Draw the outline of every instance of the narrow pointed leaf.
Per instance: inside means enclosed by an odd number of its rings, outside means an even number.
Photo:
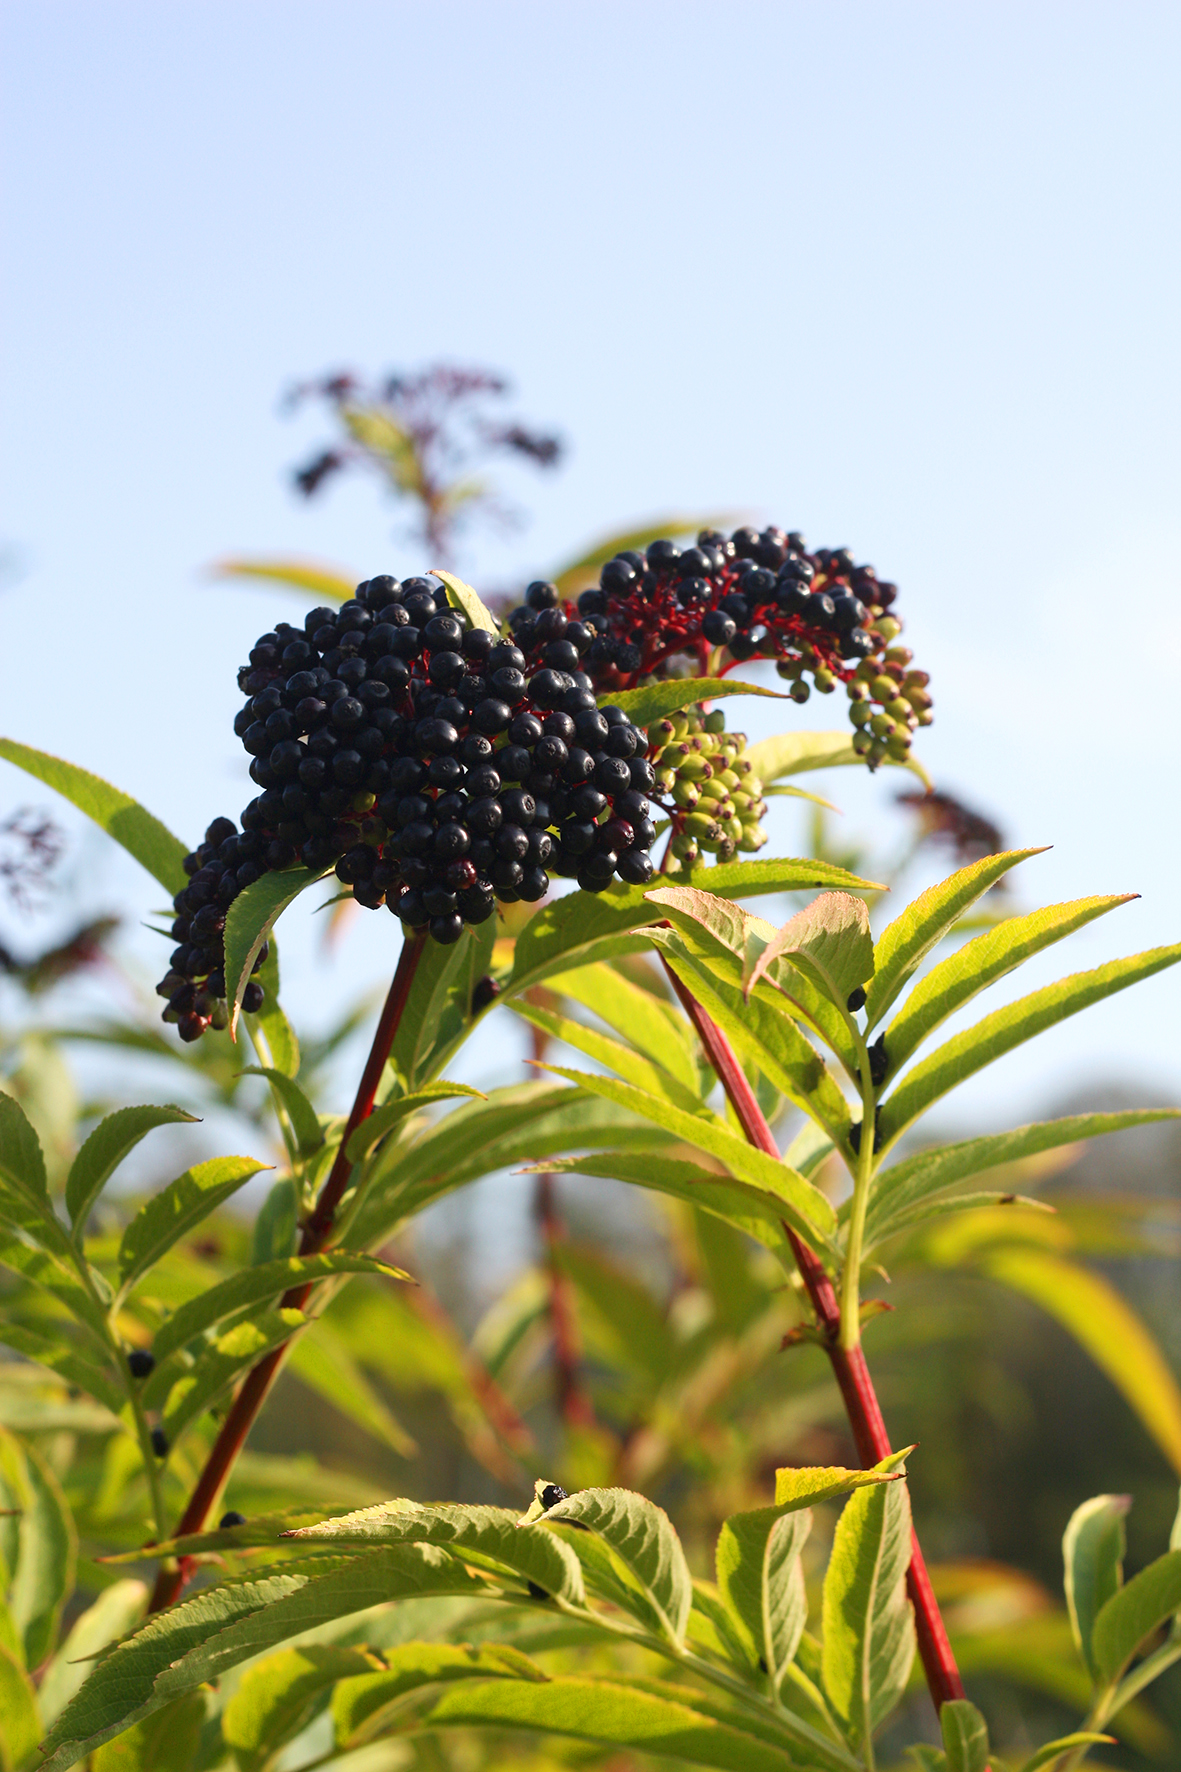
[[[583,1582],[577,1558],[564,1543],[548,1534],[537,1534],[521,1529],[513,1510],[481,1506],[422,1505],[398,1499],[283,1535],[293,1540],[374,1545],[428,1544],[454,1551],[463,1558],[505,1568],[522,1579],[532,1580],[547,1592],[576,1605],[583,1603]]]
[[[939,1716],[948,1772],[987,1772],[989,1756],[989,1743],[987,1725],[979,1710],[967,1700],[949,1700],[942,1705]]]
[[[77,1536],[70,1508],[55,1473],[33,1447],[24,1447],[25,1487],[18,1529],[18,1551],[9,1598],[12,1619],[21,1638],[26,1667],[36,1670],[53,1650],[62,1609],[73,1586],[77,1549]]]
[[[893,1483],[860,1490],[847,1502],[837,1526],[823,1590],[823,1681],[827,1699],[850,1741],[864,1750],[882,1721],[890,1714],[905,1688],[914,1651],[914,1626],[905,1588],[905,1576],[911,1553],[910,1506],[905,1483]]]
[[[267,1066],[247,1066],[241,1075],[259,1075],[267,1079],[287,1113],[295,1136],[297,1151],[300,1158],[307,1158],[324,1144],[324,1133],[312,1104],[295,1081],[281,1070]]]
[[[451,603],[463,612],[471,628],[484,630],[499,637],[501,631],[500,625],[472,587],[451,573],[436,568],[431,571],[446,586]]]
[[[729,528],[737,519],[734,513],[701,516],[672,515],[652,520],[643,525],[601,538],[575,559],[565,563],[550,575],[564,597],[569,597],[597,580],[601,566],[621,552],[645,549],[653,540],[695,535],[704,528]]]
[[[1180,961],[1181,944],[1155,949],[1070,976],[992,1013],[973,1027],[952,1038],[903,1076],[882,1109],[880,1126],[883,1147],[893,1143],[914,1120],[951,1089],[1007,1052],[1081,1010]]]
[[[874,982],[867,994],[866,1025],[867,1031],[879,1022],[927,954],[948,934],[960,916],[1014,866],[1032,856],[1044,852],[1044,848],[1030,848],[982,858],[919,895],[883,933],[876,945]]]
[[[723,1220],[774,1251],[784,1248],[783,1202],[774,1194],[688,1162],[651,1153],[611,1151],[549,1160],[525,1172],[571,1173],[619,1180],[668,1195]]]
[[[134,1579],[121,1579],[104,1588],[92,1605],[77,1618],[46,1670],[38,1690],[39,1707],[45,1727],[51,1727],[65,1706],[81,1687],[90,1670],[92,1659],[112,1642],[130,1630],[143,1614],[149,1591],[145,1583]],[[128,1558],[142,1558],[142,1551],[137,1551]]]
[[[1103,1604],[1095,1620],[1091,1641],[1093,1657],[1099,1680],[1105,1686],[1115,1681],[1141,1646],[1162,1625],[1181,1612],[1181,1549],[1166,1553],[1141,1571]]]
[[[222,1738],[233,1752],[239,1772],[261,1772],[287,1740],[291,1739],[301,1730],[309,1704],[339,1681],[374,1674],[381,1667],[376,1658],[359,1649],[315,1644],[307,1644],[269,1656],[247,1671],[222,1712]]]
[[[0,1178],[19,1190],[28,1200],[40,1203],[48,1201],[48,1187],[44,1157],[38,1135],[15,1097],[0,1090]]]
[[[1122,1564],[1126,1546],[1124,1522],[1132,1498],[1125,1495],[1099,1495],[1082,1504],[1072,1515],[1063,1538],[1064,1581],[1066,1602],[1075,1641],[1094,1678],[1097,1671],[1091,1654],[1091,1641],[1096,1615],[1122,1584]]]
[[[301,1337],[294,1345],[290,1361],[291,1370],[297,1378],[324,1399],[333,1408],[404,1459],[413,1457],[418,1452],[418,1445],[397,1419],[370,1381],[342,1338],[334,1334],[327,1325],[321,1324],[315,1337]]]
[[[164,1403],[161,1425],[170,1444],[174,1443],[186,1426],[200,1415],[241,1375],[272,1349],[286,1341],[310,1320],[297,1310],[257,1311],[251,1320],[238,1323],[226,1331],[199,1355],[193,1365],[172,1383]]]
[[[127,1402],[111,1372],[105,1371],[74,1351],[60,1335],[46,1336],[20,1325],[10,1319],[0,1323],[0,1342],[29,1359],[55,1371],[70,1384],[84,1391],[117,1416]]]
[[[409,1115],[434,1102],[457,1098],[488,1099],[485,1093],[469,1086],[453,1083],[437,1083],[388,1100],[357,1127],[349,1141],[347,1154],[353,1162],[359,1162],[397,1125]]]
[[[41,1722],[38,1714],[37,1693],[30,1678],[9,1650],[0,1645],[0,1763],[17,1769],[31,1762],[43,1733]]]
[[[716,1548],[717,1582],[730,1615],[731,1627],[741,1642],[752,1668],[764,1667],[774,1693],[778,1690],[789,1663],[793,1660],[808,1614],[800,1552],[811,1529],[811,1510],[766,1508],[732,1516],[723,1525]]]
[[[679,1538],[665,1512],[644,1497],[618,1488],[580,1490],[548,1511],[540,1522],[576,1521],[601,1538],[638,1583],[659,1620],[664,1633],[675,1643],[683,1644],[693,1597],[692,1580]]]
[[[266,994],[260,1010],[249,1016],[248,1025],[261,1064],[269,1065],[291,1079],[298,1077],[301,1060],[298,1038],[280,1004],[280,977],[278,944],[272,932],[268,940],[268,955],[256,977]]]
[[[250,980],[252,967],[275,922],[303,891],[325,876],[304,868],[293,868],[266,874],[238,894],[227,911],[224,935],[226,992],[231,998],[231,1036],[235,1038],[243,993]]]
[[[864,765],[864,759],[852,750],[851,731],[847,728],[828,731],[794,731],[777,734],[748,746],[745,754],[751,762],[755,774],[766,783],[796,774],[834,766]]]
[[[382,1734],[383,1713],[409,1693],[430,1685],[449,1685],[461,1680],[501,1678],[543,1683],[549,1678],[537,1664],[513,1647],[494,1643],[480,1646],[414,1642],[383,1651],[384,1669],[340,1680],[331,1705],[338,1751],[349,1750]],[[227,1716],[227,1740],[233,1721]],[[253,1765],[247,1765],[243,1772],[253,1772]],[[305,1652],[290,1651],[292,1658]]]
[[[150,1130],[166,1124],[196,1123],[197,1117],[174,1105],[124,1107],[107,1116],[90,1134],[77,1153],[68,1175],[65,1193],[67,1207],[76,1233],[80,1233],[93,1206],[110,1176],[129,1153]]]
[[[323,597],[336,602],[343,602],[355,598],[356,582],[342,573],[304,561],[285,559],[251,559],[240,557],[231,557],[214,564],[210,569],[213,577],[241,577],[276,582],[316,597]]]
[[[867,910],[863,901],[845,893],[826,891],[784,925],[744,973],[744,993],[749,999],[750,991],[777,958],[787,957],[820,987],[838,1009],[843,1008],[850,994],[869,980],[873,973],[874,957]]]
[[[656,681],[628,691],[604,691],[601,698],[603,703],[618,706],[635,726],[644,728],[674,712],[702,701],[714,701],[740,694],[787,699],[787,693],[726,678],[686,678]]]
[[[642,1053],[668,1070],[689,1089],[697,1088],[698,1076],[691,1029],[683,1016],[673,1005],[637,985],[611,965],[591,965],[552,977],[549,988],[589,1009],[616,1032],[629,1041]]]
[[[1107,912],[1135,898],[1135,894],[1089,898],[1040,910],[1021,917],[1012,917],[965,944],[918,983],[886,1031],[885,1040],[890,1073],[894,1073],[937,1027],[978,993],[1032,956]]]
[[[842,1467],[783,1467],[776,1471],[776,1508],[782,1510],[805,1508],[861,1489],[900,1482],[904,1474],[899,1465],[916,1449],[912,1446],[889,1455],[875,1466],[863,1469]]]
[[[567,1078],[588,1092],[640,1113],[681,1140],[718,1158],[737,1179],[748,1181],[781,1199],[783,1215],[804,1237],[829,1239],[837,1221],[831,1203],[811,1182],[729,1131],[721,1123],[703,1120],[618,1080],[547,1065],[540,1067]]]
[[[1085,1731],[1071,1734],[1045,1744],[1022,1764],[1019,1772],[1041,1772],[1041,1769],[1058,1761],[1073,1749],[1100,1744],[1115,1744],[1115,1737]]]
[[[413,984],[393,1042],[390,1063],[404,1094],[418,1091],[444,1068],[449,1055],[471,1029],[473,992],[478,980],[489,972],[497,925],[496,918],[476,927],[465,927],[457,943],[445,946],[427,939],[417,961]]]
[[[0,755],[58,792],[101,827],[165,887],[170,895],[180,892],[188,881],[182,865],[188,849],[165,826],[131,797],[99,777],[60,758],[7,739],[0,739]]]
[[[550,1011],[526,1000],[521,1000],[513,1005],[518,1015],[553,1039],[561,1041],[611,1070],[636,1087],[667,1100],[682,1111],[712,1120],[719,1120],[705,1105],[698,1090],[684,1084],[661,1065],[638,1053],[631,1047],[570,1018]]]
[[[119,1265],[124,1289],[130,1286],[179,1240],[199,1224],[255,1174],[269,1167],[252,1159],[234,1156],[211,1159],[187,1170],[143,1206],[124,1231],[119,1252]]]

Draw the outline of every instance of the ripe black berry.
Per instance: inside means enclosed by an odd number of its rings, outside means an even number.
[[[568,1492],[559,1485],[551,1483],[545,1485],[540,1492],[539,1500],[543,1510],[548,1511],[568,1498]]]
[[[159,1426],[151,1430],[150,1441],[154,1454],[159,1458],[165,1458],[169,1451],[169,1442],[164,1432]]]
[[[127,1365],[132,1376],[137,1379],[144,1379],[149,1376],[154,1369],[156,1364],[155,1358],[149,1351],[141,1349],[132,1349],[127,1356]]]
[[[235,1510],[230,1510],[223,1515],[219,1522],[219,1529],[228,1530],[246,1524],[246,1516]]]

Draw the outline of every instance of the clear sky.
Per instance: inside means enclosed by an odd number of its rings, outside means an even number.
[[[572,4],[267,0],[10,0],[4,10],[3,537],[21,572],[0,594],[0,730],[85,763],[136,794],[188,840],[250,793],[231,725],[237,665],[260,630],[297,607],[280,593],[211,585],[202,569],[225,552],[303,552],[372,572],[430,565],[394,536],[394,514],[361,481],[298,505],[286,476],[324,427],[278,414],[289,380],[346,364],[368,371],[448,357],[504,368],[528,418],[562,428],[572,447],[563,472],[511,487],[534,519],[518,536],[480,540],[460,564],[479,583],[545,570],[595,533],[664,510],[747,509],[854,552],[900,584],[910,643],[932,674],[938,716],[921,749],[935,777],[1001,820],[1014,842],[1056,845],[1023,871],[1026,903],[1134,888],[1144,897],[1025,970],[1011,991],[1180,934],[1176,711],[1179,660],[1178,225],[1180,13],[1175,5],[753,0]],[[1093,1075],[1177,1091],[1176,984],[1168,974],[1055,1032],[972,1088],[964,1113],[1013,1120]],[[361,918],[329,973],[298,909],[286,942],[292,1006],[314,1019],[364,979],[388,976],[398,933],[391,917]],[[72,865],[95,909],[122,897],[133,922],[154,900],[144,878],[79,838]],[[889,803],[897,781],[853,781],[849,771],[829,785],[856,830]],[[0,811],[45,794],[0,765]],[[154,967],[155,937],[130,943]]]

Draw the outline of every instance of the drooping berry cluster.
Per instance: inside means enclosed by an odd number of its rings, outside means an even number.
[[[388,909],[444,944],[493,914],[497,902],[538,901],[548,890],[550,871],[576,879],[584,890],[601,891],[615,878],[643,885],[654,872],[648,849],[655,834],[646,793],[655,785],[645,739],[616,707],[601,709],[579,659],[595,638],[590,629],[532,667],[515,643],[466,625],[431,579],[366,581],[343,607],[313,609],[301,630],[283,622],[258,641],[238,679],[248,699],[234,722],[260,793],[241,814],[241,835],[228,820],[216,821],[194,858],[193,878],[175,902],[177,950],[161,989],[185,1039],[223,1022],[226,983],[221,966],[225,915],[235,896],[264,873],[301,864],[318,873],[332,867],[362,906]]]
[[[722,675],[755,656],[774,658],[797,703],[807,701],[812,687],[829,694],[840,680],[848,686],[857,749],[873,768],[887,756],[904,760],[914,728],[931,720],[927,674],[909,669],[911,652],[894,644],[902,625],[891,613],[897,587],[879,580],[871,566],[856,564],[847,549],[809,552],[801,535],[740,527],[729,538],[716,531],[701,531],[696,546],[683,549],[667,538],[652,542],[644,552],[625,551],[603,565],[599,586],[582,592],[577,607],[534,595],[509,617],[515,639],[530,659],[554,656],[572,641],[600,695],[632,687],[642,679],[691,669],[697,675]]]
[[[768,840],[760,821],[767,811],[762,784],[746,754],[746,735],[726,731],[721,708],[707,713],[695,704],[648,727],[649,746],[656,778],[655,798],[670,820],[670,854],[664,872],[689,871],[704,852],[713,854],[717,862],[732,861],[737,853],[756,853]]]

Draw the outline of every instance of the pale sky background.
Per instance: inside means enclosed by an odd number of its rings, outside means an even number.
[[[534,520],[510,538],[479,536],[460,565],[485,586],[548,569],[597,533],[667,510],[747,509],[868,560],[899,583],[909,642],[932,675],[938,715],[921,751],[936,779],[1000,820],[1014,843],[1053,843],[1019,878],[1023,905],[1133,888],[1144,897],[1028,966],[992,999],[1181,935],[1176,751],[1179,645],[1178,7],[1169,4],[696,3],[470,4],[11,0],[4,10],[3,543],[19,569],[0,595],[1,731],[87,765],[137,795],[187,840],[252,794],[234,736],[235,671],[258,632],[301,606],[280,592],[210,584],[203,568],[226,552],[293,553],[403,574],[431,564],[394,534],[397,514],[360,478],[305,506],[292,497],[288,472],[327,431],[315,414],[284,420],[278,398],[291,379],[350,364],[369,373],[446,357],[508,371],[522,415],[564,432],[572,448],[560,475],[505,477]],[[1114,1079],[1178,1097],[1177,976],[1167,973],[1020,1050],[963,1092],[957,1126],[1013,1124],[1093,1081]],[[361,917],[329,967],[302,904],[282,925],[289,1010],[318,1026],[360,984],[388,979],[399,932],[386,914]],[[145,876],[72,818],[71,869],[89,909],[122,908],[132,924],[124,949],[154,979],[165,951],[135,924],[160,897]],[[853,832],[902,833],[889,806],[899,781],[823,777]],[[468,1065],[515,1076],[516,1049],[497,1022]],[[51,797],[0,764],[0,812]],[[844,699],[786,712],[799,726],[839,724]],[[38,933],[4,912],[0,937],[30,945]],[[790,852],[799,817],[785,813],[776,840]],[[770,731],[765,703],[742,721]]]

